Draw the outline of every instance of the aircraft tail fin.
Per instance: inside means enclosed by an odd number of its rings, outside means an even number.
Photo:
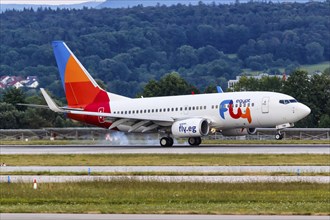
[[[53,41],[52,44],[63,87],[64,89],[68,105],[68,106],[72,106],[82,108],[92,103],[99,102],[109,102],[109,96],[106,91],[100,88],[99,86],[71,51],[66,44],[62,41]]]

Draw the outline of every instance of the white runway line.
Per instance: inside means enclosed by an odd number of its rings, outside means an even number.
[[[245,172],[289,172],[294,173],[319,172],[330,172],[330,166],[7,166],[0,168],[1,172],[55,172],[93,172],[158,172],[200,172],[204,173],[221,172],[227,173],[228,172],[232,173]]]
[[[173,182],[214,182],[212,183],[221,182],[237,183],[252,182],[302,182],[325,183],[330,183],[330,176],[40,176],[26,175],[22,176],[18,175],[11,175],[10,178],[12,183],[23,182],[28,182],[32,183],[33,179],[37,179],[37,183],[56,182],[69,182],[92,181],[103,181],[120,180],[124,180],[131,179],[129,180],[148,181]],[[8,176],[1,175],[0,178],[0,182],[8,182]]]

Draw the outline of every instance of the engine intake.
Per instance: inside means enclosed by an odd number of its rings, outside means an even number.
[[[194,118],[190,119],[187,119],[174,122],[171,128],[171,129],[173,136],[178,137],[199,137],[203,136],[208,135],[209,131],[209,124],[207,120],[202,118]]]

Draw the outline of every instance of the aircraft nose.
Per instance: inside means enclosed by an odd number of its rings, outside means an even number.
[[[303,104],[300,103],[299,110],[301,117],[303,118],[309,115],[311,111],[311,109],[307,106]]]

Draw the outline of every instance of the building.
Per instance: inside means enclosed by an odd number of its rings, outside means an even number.
[[[17,88],[27,87],[28,88],[36,88],[40,85],[39,84],[37,76],[29,76],[25,79],[21,79],[23,78],[19,76],[11,76],[5,75],[0,78],[0,89],[4,89],[12,87]]]
[[[229,80],[228,83],[228,89],[233,89],[234,85],[239,82],[240,78],[244,76],[244,77],[257,79],[259,80],[264,77],[275,77],[280,78],[284,80],[288,79],[287,78],[286,74],[284,73],[281,75],[271,75],[267,73],[262,73],[258,75],[253,75],[249,76],[243,75],[236,76],[236,79],[234,80]]]

